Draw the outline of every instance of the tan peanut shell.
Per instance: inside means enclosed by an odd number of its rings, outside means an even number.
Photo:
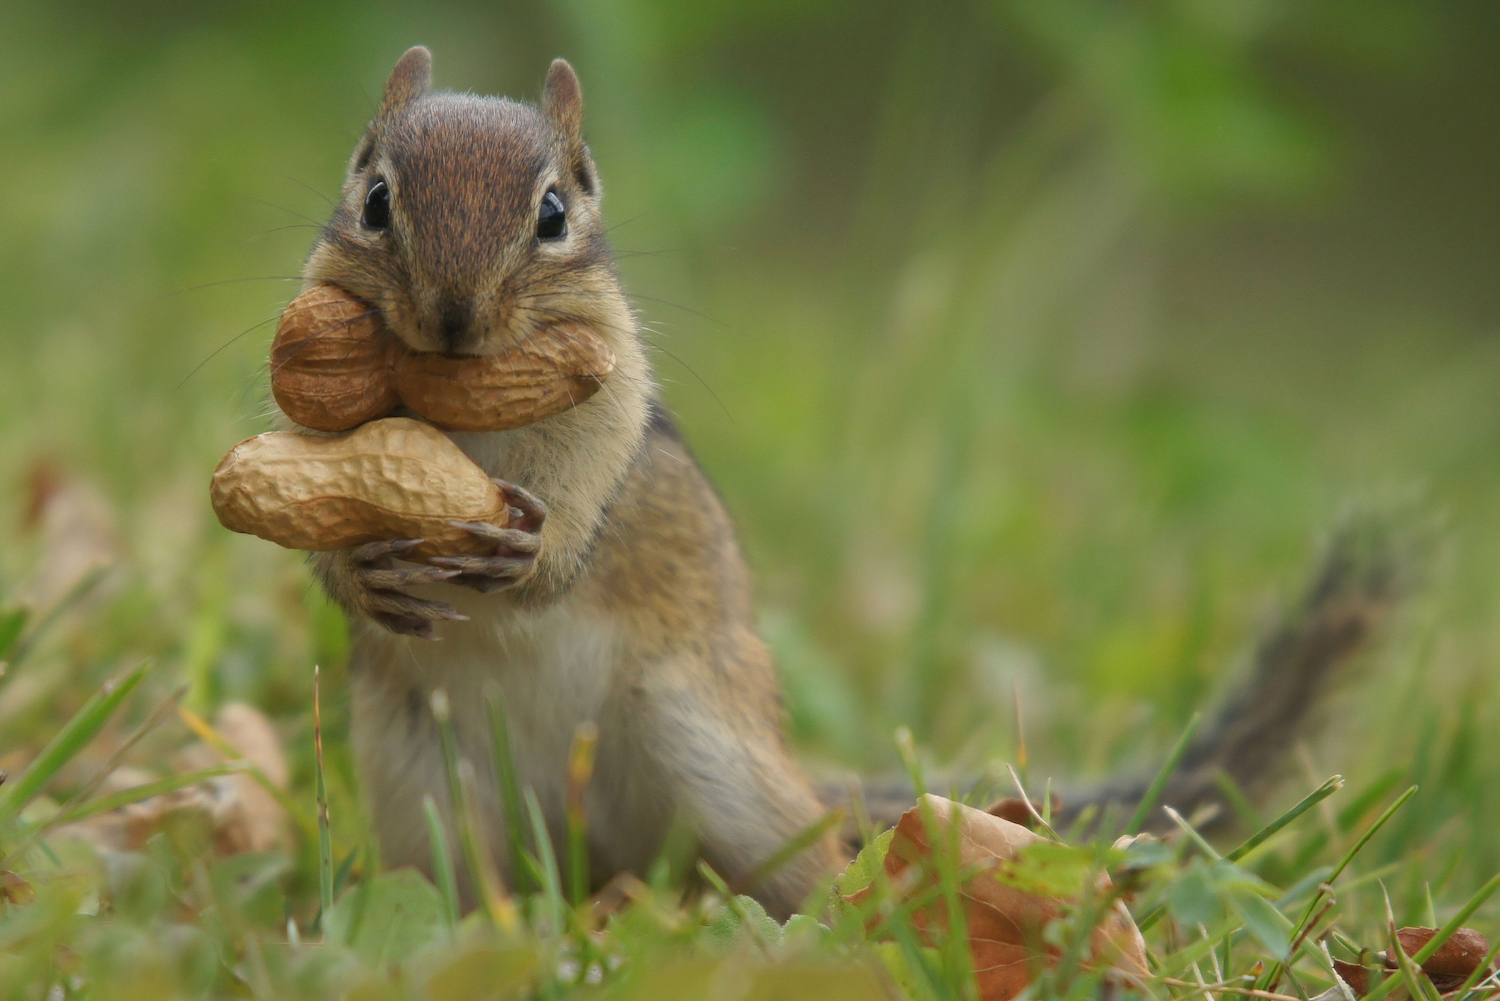
[[[613,351],[591,328],[573,323],[543,327],[498,355],[477,357],[411,352],[385,331],[376,312],[335,286],[319,285],[296,297],[284,313],[272,347],[272,391],[279,406],[295,422],[318,430],[341,431],[390,413],[401,403],[431,422],[450,430],[487,431],[516,428],[559,414],[591,397],[614,369]]]
[[[272,393],[283,413],[301,425],[323,431],[342,431],[390,413],[401,403],[388,374],[395,354],[395,339],[383,333],[377,312],[333,286],[317,285],[297,297],[283,313],[270,355]]]
[[[578,325],[549,326],[501,355],[482,357],[459,357],[433,353],[408,353],[397,358],[393,371],[396,393],[412,409],[439,426],[453,430],[472,431],[504,430],[521,427],[560,413],[593,396],[614,367],[613,352],[591,329]]]
[[[312,551],[335,550],[374,541],[421,538],[426,541],[412,552],[414,556],[486,554],[494,547],[449,524],[453,521],[485,521],[505,527],[510,512],[497,486],[455,445],[433,426],[403,417],[371,421],[344,435],[329,437],[278,431],[243,440],[225,456],[213,474],[210,491],[213,508],[221,523],[233,531],[251,534],[289,548]]]

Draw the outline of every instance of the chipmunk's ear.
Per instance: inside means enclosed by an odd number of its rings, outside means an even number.
[[[427,48],[419,45],[407,50],[393,69],[388,79],[378,114],[378,118],[385,118],[426,94],[431,86],[431,54]]]
[[[543,111],[559,131],[573,140],[581,140],[583,104],[580,85],[575,71],[565,59],[558,58],[551,63],[544,86],[542,103]]]

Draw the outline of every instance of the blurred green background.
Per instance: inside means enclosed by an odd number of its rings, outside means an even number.
[[[1017,754],[1017,695],[1034,772],[1077,778],[1150,763],[1192,712],[1221,691],[1252,639],[1310,568],[1317,539],[1349,505],[1415,495],[1414,518],[1443,517],[1445,547],[1418,601],[1309,747],[1316,768],[1368,783],[1393,768],[1426,784],[1407,824],[1486,875],[1500,865],[1497,719],[1493,665],[1500,650],[1500,339],[1500,252],[1500,8],[1489,2],[1231,0],[942,2],[583,0],[560,3],[4,3],[0,27],[0,593],[45,604],[89,547],[122,554],[108,597],[0,693],[6,748],[41,740],[98,679],[139,653],[159,656],[159,686],[187,676],[199,709],[246,698],[270,710],[299,749],[307,733],[311,661],[330,671],[337,734],[344,630],[293,554],[219,529],[206,503],[209,471],[233,441],[266,429],[265,357],[276,318],[391,64],[412,43],[433,48],[439,87],[535,99],[549,58],[565,54],[579,70],[613,238],[672,409],[739,522],[786,682],[793,738],[813,765],[889,768],[891,728],[908,721],[936,761],[970,767]],[[78,511],[46,513],[59,488]]]

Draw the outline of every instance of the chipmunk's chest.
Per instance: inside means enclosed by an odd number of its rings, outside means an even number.
[[[477,614],[442,643],[455,689],[468,690],[473,700],[468,708],[477,714],[490,696],[500,699],[506,709],[520,773],[531,776],[541,798],[558,786],[565,771],[568,748],[578,725],[600,719],[622,655],[617,629],[604,618],[565,599],[537,613],[512,612],[485,622]]]
[[[545,807],[554,799],[560,804],[568,750],[578,725],[601,718],[622,657],[618,631],[607,619],[566,599],[538,611],[496,610],[496,598],[443,585],[440,597],[471,617],[467,622],[441,623],[437,642],[405,641],[410,659],[409,681],[428,693],[439,687],[447,690],[461,744],[477,758],[489,759],[489,704],[496,700],[503,706],[511,732],[517,767],[524,782],[533,786]]]

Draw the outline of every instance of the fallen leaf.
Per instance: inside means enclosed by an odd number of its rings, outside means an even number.
[[[1421,966],[1440,994],[1446,997],[1458,988],[1478,966],[1489,950],[1489,944],[1482,934],[1472,928],[1460,928]],[[1377,968],[1386,976],[1397,975],[1398,965],[1385,951],[1369,954],[1376,968],[1335,960],[1333,965],[1338,975],[1359,998],[1365,996],[1373,988],[1372,969]],[[1427,927],[1405,927],[1397,930],[1397,938],[1403,951],[1409,956],[1414,955],[1437,934],[1438,929]],[[1408,997],[1405,987],[1399,986],[1389,995],[1390,1001],[1401,1001]]]
[[[1030,804],[1018,797],[1001,798],[984,811],[991,815],[1034,831],[1038,825],[1038,817],[1043,814],[1043,803],[1033,800]],[[1051,798],[1051,813],[1055,815],[1061,810],[1061,800],[1054,794]]]
[[[1362,997],[1370,991],[1370,982],[1369,969],[1357,963],[1350,963],[1335,959],[1333,963],[1336,973],[1358,996]]]
[[[1422,969],[1431,976],[1454,976],[1465,978],[1475,970],[1489,950],[1489,944],[1482,934],[1472,928],[1460,928],[1422,965]],[[1424,927],[1406,927],[1398,930],[1397,937],[1402,949],[1409,955],[1414,955],[1436,935],[1439,929]]]
[[[275,798],[248,774],[236,772],[87,818],[59,830],[82,837],[101,848],[137,851],[172,818],[197,813],[205,816],[216,849],[222,856],[287,849],[291,842],[290,819]],[[262,771],[275,784],[284,789],[289,779],[289,769],[272,724],[259,710],[240,702],[224,706],[216,719],[216,729],[241,756]],[[225,757],[206,744],[197,743],[186,747],[175,756],[175,767],[184,772],[218,765]],[[114,793],[155,780],[158,776],[123,766],[113,774],[106,788]]]
[[[981,1001],[1010,1001],[1029,985],[1033,970],[1054,960],[1059,950],[1043,943],[1042,929],[1076,902],[1073,897],[1032,892],[1008,881],[1007,865],[1033,845],[1055,845],[1021,825],[931,794],[900,817],[883,866],[899,892],[909,893],[935,882],[925,863],[933,856],[923,812],[929,810],[939,833],[956,835],[961,868],[983,868],[961,887],[971,954]],[[1148,977],[1144,941],[1124,905],[1117,899],[1092,934],[1092,962],[1107,964],[1132,978]],[[912,912],[915,927],[936,938],[947,926],[947,912],[941,902]],[[866,888],[846,899],[858,904],[873,890]],[[1109,891],[1108,878],[1101,878],[1095,889]]]
[[[275,798],[249,774],[234,774],[211,781],[213,797],[210,807],[216,846],[223,855],[269,851],[287,847],[290,842],[289,818]],[[289,769],[273,725],[259,710],[245,703],[229,703],[222,708],[215,720],[215,729],[239,754],[262,772],[279,788],[285,788],[289,779]],[[203,743],[187,749],[180,757],[184,766],[196,769],[219,763],[223,756]]]
[[[30,903],[36,894],[31,885],[25,878],[10,870],[0,870],[0,902],[8,904],[23,904]]]

